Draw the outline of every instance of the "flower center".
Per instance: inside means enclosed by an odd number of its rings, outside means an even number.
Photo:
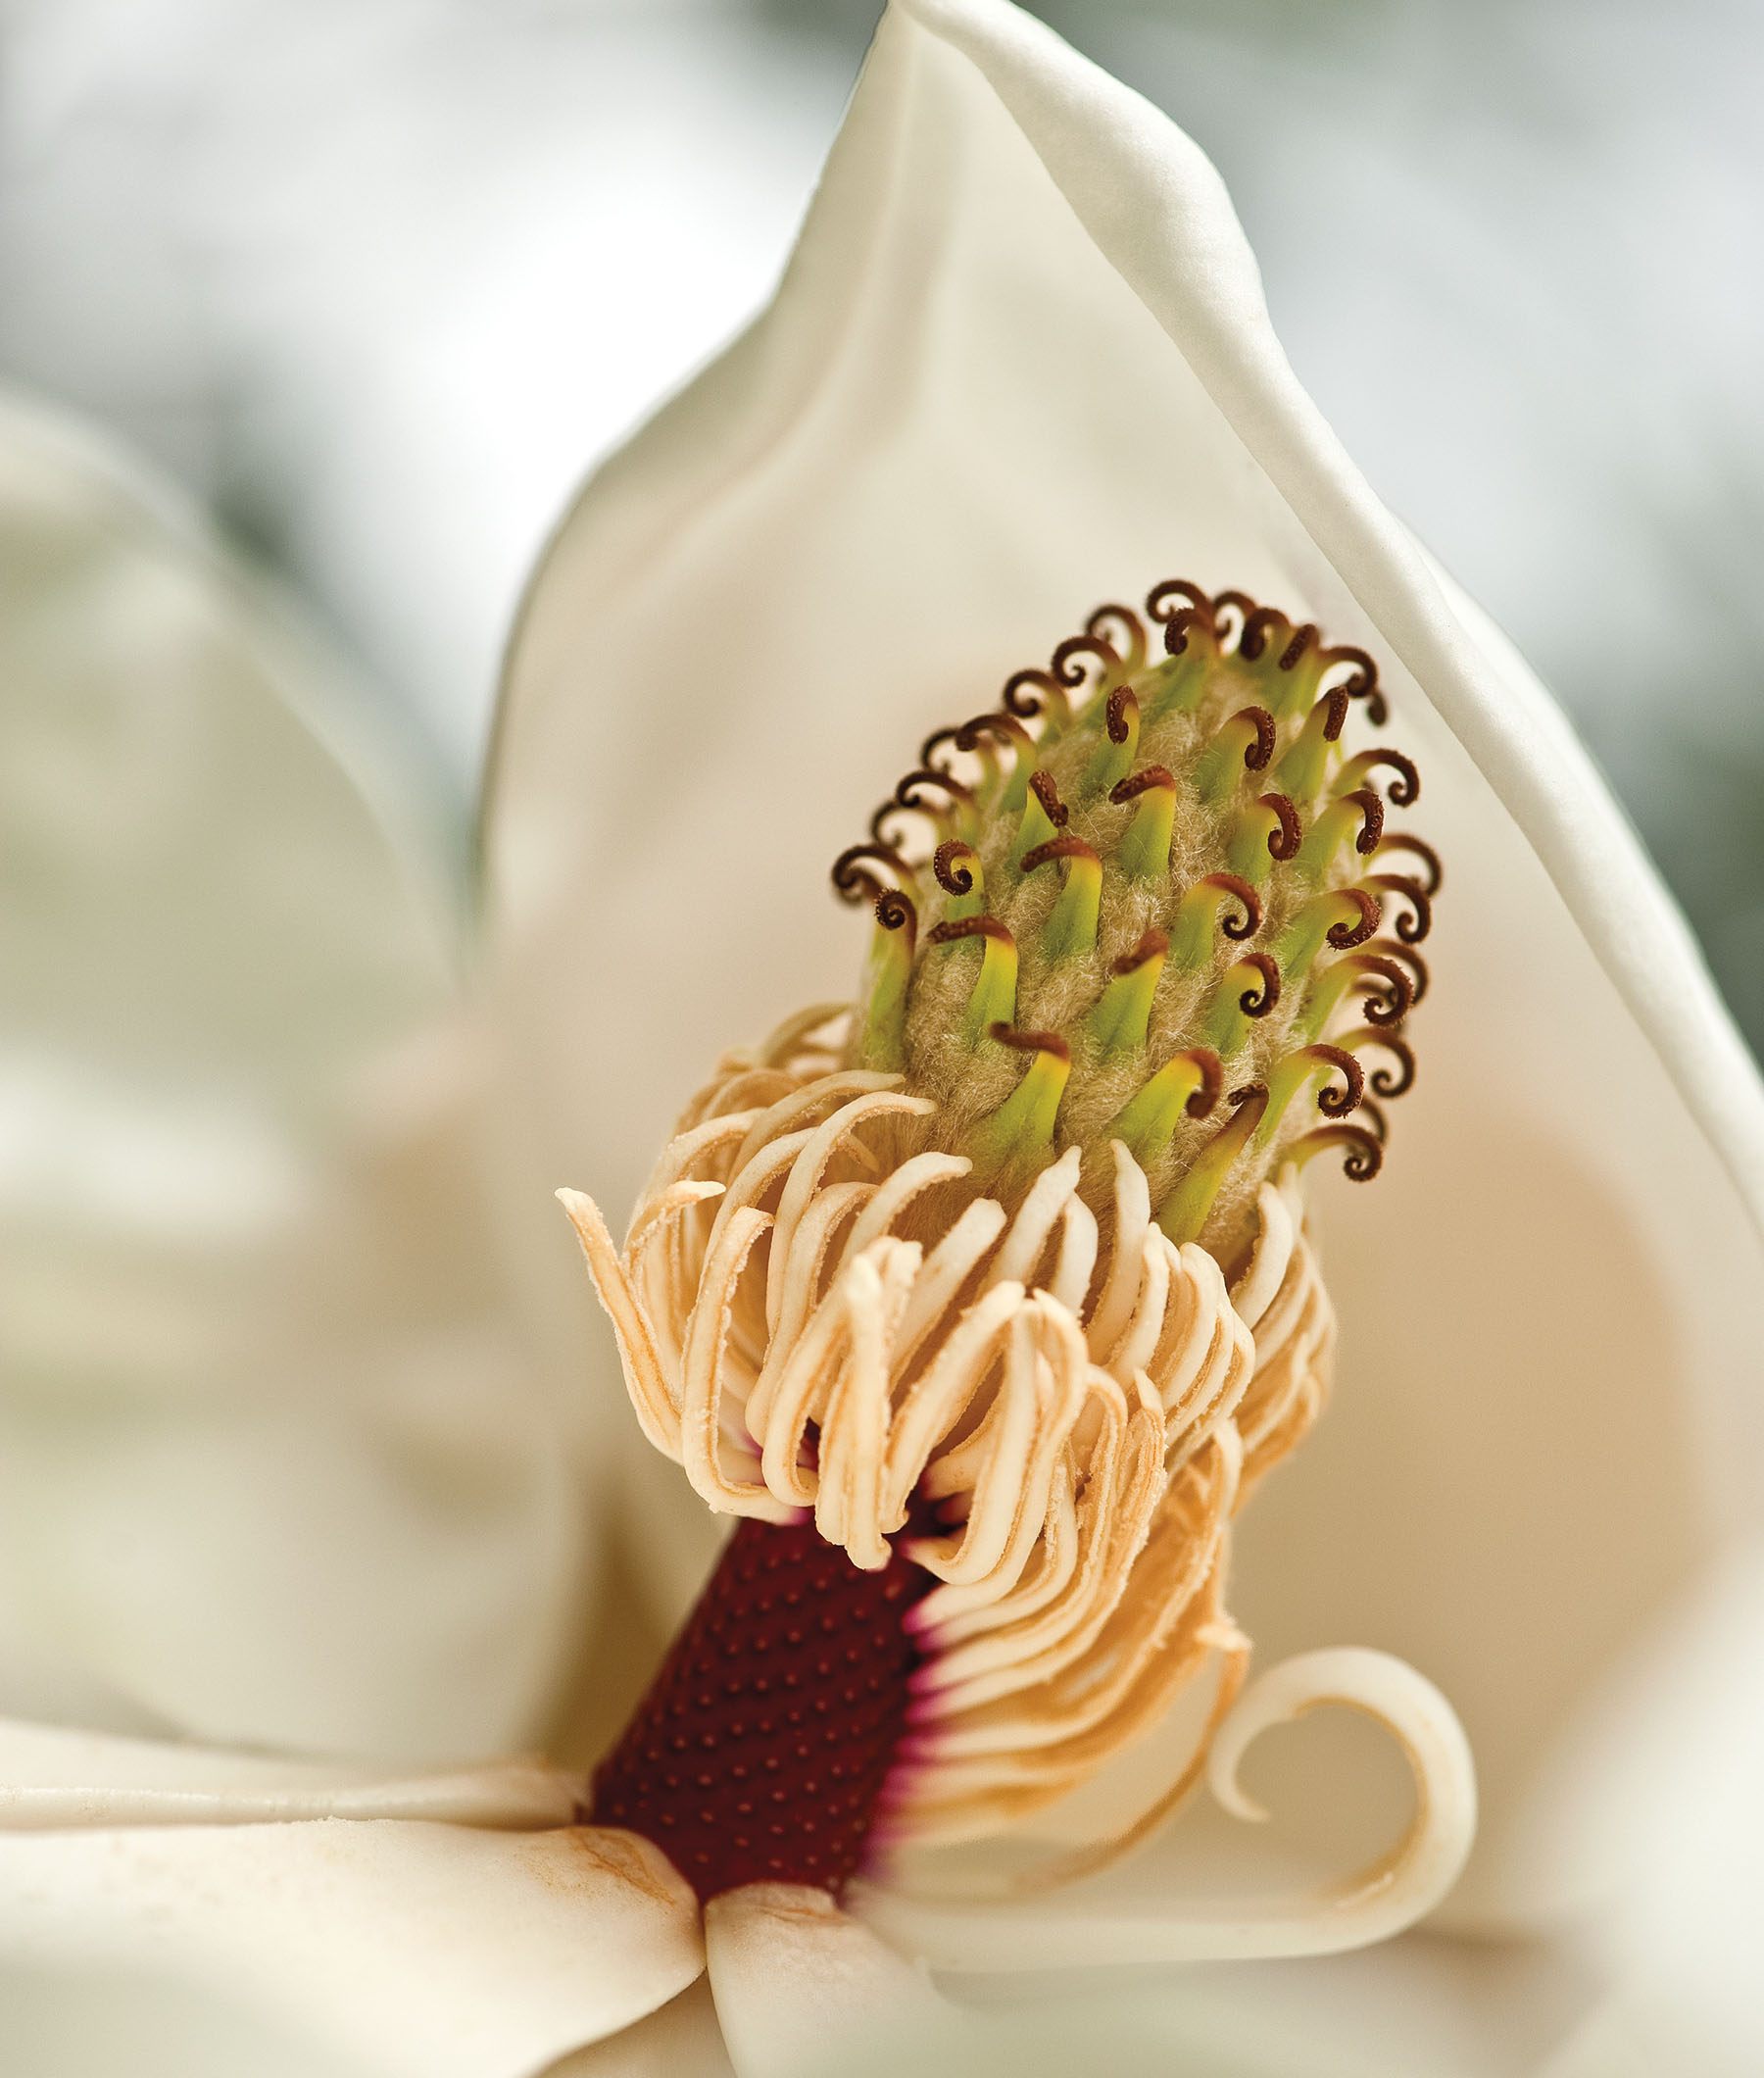
[[[862,1865],[909,1715],[911,1679],[924,1657],[904,1620],[935,1583],[931,1575],[896,1553],[880,1571],[862,1571],[808,1523],[779,1525],[749,1519],[739,1524],[706,1589],[615,1749],[595,1773],[591,1813],[593,1821],[641,1833],[661,1847],[704,1901],[747,1882],[777,1881],[823,1887],[837,1895]]]
[[[590,1200],[564,1192],[616,1335],[639,1422],[713,1509],[747,1518],[632,1725],[595,1782],[594,1816],[657,1840],[703,1895],[768,1877],[841,1888],[883,1841],[944,1846],[1007,1828],[1065,1796],[1137,1739],[1210,1666],[1215,1722],[1241,1681],[1249,1649],[1223,1605],[1230,1520],[1257,1480],[1300,1441],[1328,1392],[1335,1322],[1306,1233],[1300,1172],[1322,1153],[1363,1181],[1383,1163],[1387,1101],[1413,1085],[1416,1061],[1401,1028],[1429,982],[1421,955],[1442,874],[1429,846],[1386,821],[1419,798],[1417,769],[1399,750],[1349,746],[1349,717],[1387,717],[1372,660],[1244,597],[1169,582],[1150,594],[1145,615],[1106,605],[1040,669],[1016,672],[996,711],[936,733],[833,877],[876,921],[858,1005],[803,1014],[759,1051],[731,1054],[686,1111],[617,1250]]]

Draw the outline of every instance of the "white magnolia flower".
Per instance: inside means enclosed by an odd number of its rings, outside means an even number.
[[[145,1700],[163,1729],[416,1760],[493,1751],[538,1726],[586,1602],[558,1432],[516,1381],[553,1363],[613,1376],[546,1210],[566,1179],[633,1197],[681,1097],[725,1046],[828,994],[854,951],[816,869],[926,731],[986,702],[1095,600],[1143,595],[1174,569],[1213,594],[1236,588],[1376,657],[1382,685],[1425,778],[1427,835],[1448,861],[1421,1077],[1377,1186],[1317,1193],[1340,1325],[1340,1388],[1329,1418],[1257,1498],[1234,1555],[1232,1609],[1270,1659],[1347,1641],[1419,1667],[1462,1717],[1484,1791],[1476,1854],[1435,1921],[1468,1930],[1554,1925],[1619,1884],[1647,1799],[1624,1768],[1627,1722],[1609,1702],[1624,1661],[1745,1526],[1764,1109],[1749,1065],[1679,923],[1565,726],[1520,663],[1370,496],[1286,370],[1260,303],[1254,269],[1214,174],[1162,118],[1000,0],[896,0],[771,310],[596,477],[553,544],[516,633],[485,816],[491,957],[469,1044],[428,1070],[404,1141],[433,1157],[355,1200],[344,1258],[288,1333],[289,1302],[226,1264],[227,1331],[209,1379],[252,1370],[254,1349],[280,1374],[375,1380],[375,1351],[459,1379],[430,1519],[473,1608],[421,1588],[421,1495],[436,1437],[397,1394],[325,1391],[318,1432],[337,1446],[305,1491],[332,1493],[383,1463],[388,1523],[347,1577],[411,1583],[386,1608],[302,1601],[318,1525],[287,1529],[274,1644],[292,1674],[239,1668],[242,1621],[205,1640],[144,1634],[115,1590],[110,1630],[63,1629],[46,1597],[27,1627],[65,1699],[52,1714],[117,1724],[120,1696]],[[489,1762],[444,1775],[13,1728],[0,1907],[16,1951],[54,1961],[144,1967],[296,2011],[327,2039],[391,2069],[510,2073],[618,2035],[698,1978],[707,1957],[717,2021],[742,2073],[773,2072],[868,2009],[923,2014],[915,1952],[961,1970],[1231,1953],[1207,1868],[1243,1828],[1166,1827],[1131,1863],[1022,1902],[915,1905],[883,1877],[840,1912],[823,1893],[750,1886],[700,1910],[688,1883],[635,1835],[568,1827],[581,1783],[539,1762]],[[617,1513],[649,1614],[677,1622],[710,1557],[712,1518],[607,1393],[572,1434]],[[1292,1736],[1266,1800],[1281,1813],[1283,1885],[1313,1885],[1390,1842],[1383,1779],[1357,1754]],[[216,1462],[212,1439],[257,1438],[257,1464],[308,1431],[260,1359],[263,1388],[179,1411],[203,1462],[200,1508],[237,1460]],[[1437,1790],[1454,1780],[1448,1718],[1384,1656],[1323,1670],[1398,1722]],[[1117,1830],[1175,1770],[1154,1737],[1069,1810],[1067,1838]],[[494,1230],[425,1242],[402,1209],[465,1172]],[[1462,1841],[1421,1812],[1434,1856],[1398,1917],[1433,1901]],[[370,872],[338,887],[350,924],[397,914]],[[1328,1946],[1327,1913],[1276,1913],[1285,1952]],[[213,1607],[209,1582],[141,1594],[147,1614]],[[262,1193],[233,1122],[216,1161]],[[507,1306],[524,1321],[525,1350],[483,1349]],[[1226,1734],[1226,1756],[1281,1704],[1278,1687]]]

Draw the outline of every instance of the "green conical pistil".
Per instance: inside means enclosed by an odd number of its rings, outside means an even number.
[[[1059,798],[1051,774],[1038,770],[1031,775],[1018,829],[1009,854],[1009,862],[1013,869],[1022,869],[1022,864],[1028,854],[1056,836],[1068,821],[1069,812]]]
[[[1282,987],[1281,971],[1273,957],[1265,953],[1246,953],[1226,970],[1200,1017],[1201,1036],[1223,1061],[1233,1059],[1248,1041],[1252,1023],[1267,1016],[1279,1003]]]
[[[947,920],[956,920],[985,914],[984,874],[980,858],[970,842],[953,838],[939,846],[932,861],[935,879],[951,898],[946,913]]]
[[[1004,1021],[994,1021],[989,1034],[997,1043],[1031,1056],[1026,1071],[1003,1106],[972,1128],[970,1145],[976,1179],[991,1187],[1002,1173],[1017,1174],[1041,1166],[1052,1144],[1071,1064],[1068,1043],[1057,1033],[1039,1031],[1018,1032]]]
[[[1245,878],[1233,872],[1216,872],[1203,876],[1189,889],[1180,902],[1171,942],[1171,956],[1179,970],[1192,973],[1211,965],[1214,955],[1216,931],[1222,930],[1224,938],[1240,943],[1253,936],[1260,926],[1263,913],[1257,892]],[[1225,915],[1221,924],[1220,913],[1228,902],[1241,906],[1241,914]]]
[[[1205,1118],[1216,1105],[1222,1085],[1222,1068],[1216,1056],[1205,1048],[1197,1048],[1174,1056],[1129,1100],[1102,1136],[1121,1140],[1144,1167],[1166,1153],[1182,1117]]]
[[[1087,1019],[1088,1037],[1102,1056],[1138,1050],[1146,1045],[1154,994],[1163,969],[1169,942],[1162,930],[1150,929],[1142,937],[1136,946],[1114,963],[1112,977]]]
[[[1003,777],[995,798],[989,788],[981,797],[985,812],[1006,817],[1021,812],[1025,804],[1030,780],[1037,768],[1038,755],[1036,743],[1020,719],[1005,713],[991,713],[973,717],[955,732],[952,740],[958,751],[985,756],[988,744],[1007,745],[1013,754],[1012,767]],[[993,770],[1000,770],[995,757]]]
[[[1309,899],[1296,912],[1274,944],[1273,954],[1287,982],[1292,986],[1303,979],[1325,945],[1336,951],[1353,950],[1366,942],[1378,928],[1381,913],[1377,899],[1359,886],[1329,891]]]
[[[1322,883],[1343,844],[1351,840],[1359,853],[1367,857],[1377,849],[1383,830],[1384,805],[1381,795],[1369,788],[1358,788],[1330,802],[1320,813],[1304,835],[1296,863],[1298,872],[1314,886]]]
[[[1195,786],[1200,799],[1208,807],[1219,808],[1233,797],[1245,772],[1261,772],[1268,765],[1277,741],[1274,719],[1264,707],[1253,705],[1242,709],[1219,727],[1200,755],[1195,769]]]
[[[866,1066],[893,1072],[906,1065],[905,1029],[908,995],[913,969],[917,917],[913,903],[900,890],[884,890],[874,904],[875,922],[864,984],[864,1022],[860,1042],[861,1058]]]
[[[1370,1000],[1364,1013],[1369,1022],[1384,1029],[1398,1024],[1414,1003],[1415,985],[1411,973],[1396,961],[1373,950],[1344,954],[1327,964],[1314,979],[1293,1029],[1304,1041],[1321,1037],[1334,1014],[1350,992],[1364,993]]]
[[[1346,763],[1336,777],[1334,789],[1338,794],[1346,794],[1366,783],[1376,770],[1387,767],[1397,775],[1389,786],[1388,796],[1391,806],[1401,808],[1413,806],[1419,800],[1420,782],[1417,767],[1405,754],[1389,747],[1379,747],[1360,753]]]
[[[1108,799],[1117,805],[1138,799],[1140,807],[1116,850],[1116,864],[1129,878],[1162,879],[1169,871],[1176,795],[1175,780],[1167,768],[1161,766],[1150,766],[1120,781],[1111,791]]]
[[[1232,820],[1226,839],[1226,862],[1231,870],[1258,889],[1265,885],[1274,862],[1290,862],[1299,851],[1302,838],[1301,824],[1294,804],[1283,794],[1268,792],[1240,812]]]
[[[1081,785],[1087,795],[1108,794],[1130,772],[1137,750],[1140,727],[1140,711],[1137,697],[1129,686],[1117,686],[1109,693],[1103,709],[1104,735],[1084,773]]]
[[[993,1023],[1009,1023],[1014,1016],[1018,961],[1016,944],[1010,931],[994,917],[984,915],[940,922],[928,935],[928,946],[949,945],[970,937],[980,937],[984,948],[980,971],[963,1014],[963,1035],[969,1045],[977,1045]]]
[[[1329,1120],[1340,1119],[1355,1110],[1364,1094],[1365,1074],[1354,1055],[1337,1046],[1319,1042],[1297,1049],[1277,1062],[1268,1075],[1268,1105],[1256,1128],[1255,1143],[1260,1149],[1269,1145],[1291,1104],[1319,1078],[1339,1073],[1343,1081],[1327,1080],[1317,1094],[1316,1107]]]
[[[1384,1148],[1375,1134],[1356,1124],[1338,1123],[1316,1128],[1301,1136],[1286,1150],[1285,1159],[1293,1163],[1301,1170],[1317,1156],[1336,1149],[1345,1150],[1342,1172],[1353,1181],[1367,1181],[1378,1174],[1384,1161]]]
[[[1339,739],[1349,707],[1347,691],[1336,688],[1322,698],[1312,708],[1298,737],[1287,751],[1275,772],[1276,781],[1292,798],[1310,802],[1322,792],[1327,777],[1330,747]]]
[[[1243,1154],[1268,1107],[1269,1092],[1257,1082],[1233,1093],[1232,1101],[1237,1108],[1231,1120],[1208,1141],[1160,1205],[1156,1221],[1165,1234],[1179,1246],[1199,1238],[1231,1167]]]
[[[1054,860],[1066,861],[1064,885],[1044,928],[1042,943],[1048,958],[1055,960],[1094,950],[1097,938],[1102,883],[1101,861],[1093,848],[1078,837],[1060,834],[1036,847],[1022,859],[1021,867],[1025,876]]]

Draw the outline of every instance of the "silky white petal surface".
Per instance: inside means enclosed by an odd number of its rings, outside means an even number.
[[[1764,1128],[1757,1083],[1670,908],[1544,693],[1385,515],[1298,389],[1267,325],[1253,263],[1211,168],[1164,119],[999,0],[925,1],[888,15],[777,301],[730,350],[602,470],[562,528],[528,601],[511,661],[487,827],[512,1064],[544,1117],[551,1175],[614,1200],[635,1188],[678,1103],[718,1050],[857,976],[863,930],[827,898],[824,872],[932,727],[985,708],[1009,668],[1036,662],[1097,603],[1176,573],[1273,600],[1385,660],[1396,739],[1419,758],[1426,789],[1414,823],[1447,858],[1430,1001],[1416,1026],[1423,1074],[1375,1189],[1324,1184],[1331,1281],[1345,1326],[1339,1401],[1311,1445],[1257,1501],[1239,1540],[1235,1608],[1270,1656],[1347,1640],[1396,1651],[1437,1680],[1465,1719],[1485,1792],[1485,1839],[1454,1905],[1484,1922],[1537,1919],[1582,1899],[1593,1842],[1521,1877],[1510,1849],[1526,1792],[1576,1708],[1764,1490],[1757,1395],[1764,1264],[1753,1221]],[[646,1488],[654,1546],[678,1552],[702,1520],[677,1479]]]
[[[517,1830],[569,1825],[582,1798],[584,1783],[535,1756],[488,1762],[478,1767],[399,1779],[383,1771],[136,1740],[0,1719],[0,1831],[179,1824],[229,1824],[326,1817],[414,1818]]]
[[[149,480],[58,419],[0,406],[0,1708],[134,1729],[194,1729],[212,1737],[443,1759],[531,1738],[578,1561],[573,1507],[502,1289],[470,1169],[474,1069],[464,1046],[438,1041],[389,1066],[386,1051],[451,1004],[444,907],[429,884],[417,831],[332,664]]]
[[[376,2070],[424,2078],[518,2078],[659,2008],[690,1983],[704,1965],[696,1900],[657,1851],[631,1835],[584,1828],[519,1834],[393,1819],[366,1822],[335,1819],[287,1824],[0,1835],[0,1940],[18,1966],[149,1973],[284,2013]]]
[[[824,1891],[792,1884],[752,1884],[724,1893],[705,1906],[705,1941],[710,1981],[727,2050],[739,2078],[801,2078],[838,2067],[839,2045],[877,2028],[889,2030],[933,2024],[946,2008],[924,1969],[906,1961],[861,1922],[845,1913]]]

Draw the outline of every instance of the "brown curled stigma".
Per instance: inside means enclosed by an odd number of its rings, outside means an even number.
[[[1343,803],[1354,805],[1362,812],[1362,826],[1355,840],[1355,849],[1361,856],[1370,856],[1377,848],[1382,838],[1385,810],[1383,797],[1374,789],[1362,787],[1354,789],[1340,797]]]
[[[1222,605],[1228,602],[1239,607],[1244,616],[1238,635],[1236,650],[1239,657],[1250,661],[1257,661],[1265,650],[1269,633],[1276,626],[1290,626],[1287,618],[1276,609],[1257,606],[1244,594],[1226,593],[1214,605]]]
[[[832,882],[841,899],[851,906],[868,900],[872,901],[890,890],[889,886],[861,865],[863,861],[874,860],[888,866],[900,882],[910,885],[913,879],[913,870],[896,850],[878,841],[851,846],[838,857],[831,869]]]
[[[1200,1083],[1188,1099],[1184,1108],[1186,1115],[1198,1120],[1207,1117],[1218,1104],[1223,1089],[1223,1068],[1218,1057],[1211,1049],[1195,1048],[1186,1057],[1200,1073]]]
[[[1274,861],[1288,863],[1297,856],[1302,842],[1302,828],[1297,808],[1288,796],[1280,793],[1269,793],[1259,797],[1257,805],[1268,809],[1276,816],[1278,827],[1268,833],[1267,848]]]
[[[916,936],[917,913],[912,901],[900,889],[891,889],[883,892],[874,903],[874,914],[878,925],[887,930],[893,931],[905,928],[908,931],[908,947]]]
[[[1425,996],[1430,983],[1429,969],[1421,955],[1411,946],[1395,939],[1382,938],[1372,941],[1366,948],[1367,953],[1389,959],[1407,968],[1412,977],[1410,1009],[1419,1004]]]
[[[1070,1047],[1060,1034],[1051,1031],[1019,1030],[999,1020],[989,1025],[989,1035],[997,1042],[1015,1051],[1050,1055],[1063,1061],[1070,1061]]]
[[[1123,660],[1113,646],[1098,635],[1088,632],[1062,640],[1055,649],[1050,661],[1050,668],[1062,687],[1074,689],[1085,684],[1088,674],[1085,666],[1076,660],[1087,656],[1100,666],[1102,678],[1123,669]]]
[[[1114,688],[1107,697],[1104,713],[1105,729],[1109,740],[1118,745],[1127,741],[1129,734],[1128,711],[1130,706],[1137,715],[1138,701],[1130,687],[1123,685]]]
[[[1260,899],[1253,887],[1240,876],[1227,871],[1218,871],[1204,876],[1203,884],[1222,888],[1242,905],[1243,915],[1222,920],[1221,927],[1223,936],[1237,944],[1256,935],[1261,925],[1263,913]]]
[[[962,896],[972,892],[975,884],[973,873],[963,860],[977,860],[977,855],[972,846],[959,839],[951,839],[938,846],[932,861],[933,873],[940,886],[953,896]]]
[[[1387,1146],[1389,1141],[1389,1119],[1383,1108],[1372,1096],[1363,1097],[1358,1113],[1354,1115],[1357,1121],[1362,1121],[1376,1138],[1381,1148]]]
[[[1370,1072],[1369,1087],[1378,1096],[1392,1101],[1405,1094],[1415,1085],[1416,1062],[1413,1051],[1403,1039],[1395,1033],[1369,1024],[1342,1035],[1342,1045],[1351,1049],[1360,1046],[1376,1046],[1391,1055],[1396,1064],[1396,1068],[1380,1067]]]
[[[972,803],[974,790],[951,773],[923,766],[905,774],[897,784],[892,801],[902,809],[935,816],[946,813],[957,804]],[[926,804],[921,789],[928,786],[938,788],[950,798],[942,809]]]
[[[1356,969],[1356,977],[1348,986],[1349,992],[1363,992],[1367,997],[1364,1014],[1369,1025],[1387,1029],[1399,1024],[1412,1007],[1416,997],[1414,982],[1405,966],[1374,948],[1348,956]],[[1380,993],[1381,981],[1389,993]]]
[[[1418,882],[1406,876],[1387,874],[1367,875],[1361,886],[1383,891],[1398,897],[1409,905],[1408,911],[1397,916],[1394,926],[1397,938],[1407,945],[1417,944],[1427,939],[1432,927],[1432,910],[1429,898]]]
[[[1255,730],[1254,739],[1247,745],[1244,755],[1244,767],[1248,771],[1258,772],[1266,768],[1272,757],[1277,741],[1276,725],[1267,708],[1252,704],[1244,708],[1231,717],[1233,721],[1249,721]]]
[[[1304,1049],[1307,1056],[1327,1064],[1341,1072],[1345,1079],[1345,1087],[1329,1083],[1319,1091],[1316,1101],[1317,1109],[1327,1117],[1334,1119],[1345,1117],[1358,1107],[1365,1090],[1366,1079],[1364,1070],[1354,1055],[1336,1045],[1319,1043]]]
[[[1143,793],[1159,788],[1174,790],[1176,782],[1170,771],[1162,766],[1152,765],[1122,779],[1110,791],[1109,800],[1116,805],[1122,805]]]
[[[1064,684],[1049,672],[1038,668],[1026,668],[1013,673],[1003,689],[1001,701],[1004,710],[1022,719],[1032,718],[1051,709],[1054,719],[1062,726],[1070,719],[1070,706]]]
[[[1335,1148],[1346,1150],[1342,1172],[1352,1181],[1364,1182],[1376,1176],[1383,1164],[1384,1153],[1379,1140],[1371,1133],[1353,1124],[1331,1124],[1311,1131],[1296,1142],[1290,1151],[1292,1157],[1302,1164],[1316,1155]]]
[[[1407,853],[1419,859],[1427,869],[1428,876],[1422,891],[1430,898],[1437,897],[1443,884],[1444,874],[1443,864],[1437,852],[1425,841],[1406,832],[1397,831],[1387,834],[1383,841],[1382,850]]]
[[[972,936],[985,937],[1014,946],[1014,937],[1006,925],[989,915],[981,915],[960,918],[947,919],[934,926],[927,938],[927,945],[948,945]]]
[[[1020,720],[1013,715],[995,711],[973,717],[950,733],[950,739],[957,750],[970,753],[975,752],[986,737],[1007,744],[1020,755],[1033,756],[1034,742]],[[927,739],[927,752],[933,739]]]
[[[1337,686],[1324,695],[1318,704],[1327,709],[1322,732],[1326,742],[1334,743],[1339,740],[1348,716],[1349,701],[1345,689]]]
[[[903,825],[895,820],[909,813],[898,803],[891,799],[879,805],[872,815],[869,824],[870,839],[885,849],[901,850],[913,833],[914,825],[909,823]],[[917,811],[921,814],[932,814],[932,811]]]
[[[1112,962],[1110,970],[1117,975],[1129,975],[1152,959],[1164,957],[1168,951],[1168,936],[1161,930],[1154,927],[1145,932],[1135,946]]]
[[[1164,625],[1183,613],[1195,614],[1211,623],[1214,604],[1205,592],[1188,580],[1168,579],[1155,584],[1146,597],[1146,611],[1150,618]]]
[[[1098,855],[1090,845],[1080,838],[1062,834],[1034,847],[1020,862],[1020,870],[1026,876],[1043,865],[1063,858],[1084,858],[1098,864]]]
[[[1058,829],[1063,829],[1068,820],[1069,811],[1059,798],[1055,784],[1051,774],[1043,769],[1039,769],[1030,776],[1029,786],[1050,821]]]
[[[1358,905],[1360,913],[1359,921],[1351,923],[1345,919],[1330,927],[1326,934],[1326,943],[1338,951],[1353,950],[1364,944],[1378,929],[1383,914],[1378,900],[1363,885],[1344,888],[1338,891]]]
[[[1279,1003],[1282,987],[1282,977],[1277,964],[1271,956],[1262,952],[1250,952],[1241,956],[1239,965],[1254,967],[1262,977],[1261,990],[1251,987],[1242,992],[1238,999],[1238,1007],[1246,1016],[1256,1019],[1267,1016]]]
[[[1313,623],[1304,623],[1297,629],[1279,660],[1278,667],[1282,671],[1290,671],[1296,668],[1304,656],[1312,641],[1319,636],[1319,629]],[[1336,723],[1338,734],[1340,724]]]
[[[1125,668],[1131,673],[1143,667],[1147,654],[1147,631],[1139,617],[1130,607],[1114,602],[1105,602],[1095,610],[1086,621],[1086,634],[1107,642],[1124,656]],[[1114,640],[1116,632],[1125,639]]]
[[[1415,763],[1403,753],[1393,748],[1382,746],[1361,754],[1351,762],[1365,774],[1381,767],[1392,769],[1398,775],[1389,784],[1388,797],[1391,806],[1405,808],[1413,806],[1420,797],[1420,776]],[[1346,705],[1346,693],[1338,689]]]

